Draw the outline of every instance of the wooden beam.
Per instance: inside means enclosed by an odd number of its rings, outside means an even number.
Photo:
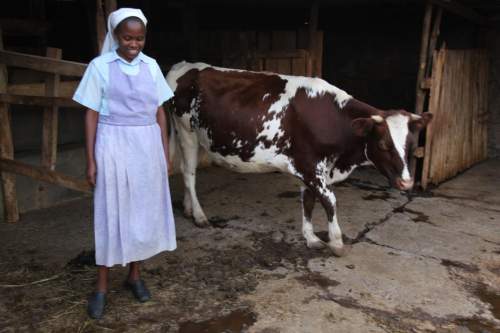
[[[7,172],[25,176],[37,180],[46,182],[84,193],[92,193],[92,188],[86,180],[78,179],[74,177],[62,174],[42,167],[34,166],[18,161],[8,159],[0,158],[0,170]]]
[[[430,37],[429,45],[427,53],[427,57],[426,68],[424,77],[428,77],[431,76],[432,65],[433,53],[436,48],[437,40],[439,36],[441,24],[442,13],[443,11],[441,7],[438,7],[435,16]]]
[[[38,71],[69,76],[73,76],[82,77],[88,64],[69,61],[53,59],[11,51],[0,50],[0,63],[8,66],[12,66],[30,69]]]
[[[61,97],[32,96],[16,95],[0,93],[0,102],[3,103],[21,105],[26,105],[37,106],[50,107],[54,106],[61,107],[82,108],[84,107],[74,101],[69,98]]]
[[[15,179],[15,175],[10,174],[0,171],[0,179],[3,196],[3,205],[5,221],[10,223],[19,221],[19,212],[17,198]],[[14,153],[13,143],[10,122],[10,115],[8,105],[4,103],[0,103],[0,158],[13,159]],[[6,92],[8,77],[6,66],[0,63],[0,93]],[[3,48],[2,31],[0,27],[0,52]]]
[[[41,166],[53,170],[55,169],[57,152],[58,117],[58,106],[52,105],[44,109],[43,116],[42,141],[41,160]],[[49,74],[46,80],[46,97],[58,97],[59,93],[59,88],[60,76],[57,74]],[[57,59],[61,59],[63,50],[55,48],[47,48],[47,57]]]
[[[428,59],[427,59],[429,47],[430,30],[433,8],[433,4],[427,1],[422,26],[421,43],[420,48],[419,63],[416,86],[416,97],[414,113],[419,114],[423,113],[426,92],[423,87],[425,84],[425,75]],[[413,158],[409,164],[410,174],[417,178],[416,176],[417,158]],[[414,136],[414,140],[418,143],[419,134],[417,132]]]
[[[434,4],[439,6],[457,15],[465,18],[475,23],[482,25],[487,24],[488,20],[484,17],[472,9],[462,5],[456,1],[450,0],[429,0]]]
[[[23,84],[9,84],[7,87],[7,93],[14,95],[37,96],[45,96],[46,87],[46,83],[25,83]],[[76,90],[79,83],[79,81],[61,81],[59,84],[59,93],[58,97],[64,97],[71,98]]]

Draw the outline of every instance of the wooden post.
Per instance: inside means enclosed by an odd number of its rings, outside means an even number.
[[[58,122],[58,106],[53,105],[49,107],[45,107],[43,112],[42,133],[41,162],[41,166],[49,170],[55,170],[57,155]],[[59,97],[60,74],[47,74],[45,82],[45,96],[50,97]],[[38,184],[38,192],[36,193],[37,203],[38,207],[44,207],[47,201],[45,188],[44,184]],[[46,57],[57,59],[62,59],[62,50],[55,48],[47,48]]]
[[[95,49],[97,54],[100,54],[105,37],[107,28],[106,27],[106,18],[104,14],[103,5],[102,0],[96,0],[96,22],[97,44]]]
[[[58,117],[58,106],[46,107],[43,114],[42,148],[41,161],[41,166],[53,170],[55,169],[57,150]],[[59,92],[60,76],[57,74],[47,74],[45,86],[45,95],[49,97],[59,97]],[[55,48],[48,48],[46,53],[47,57],[58,59],[62,59],[62,50]]]
[[[429,45],[430,29],[433,7],[432,2],[427,2],[423,22],[421,40],[420,54],[419,59],[419,65],[417,77],[416,88],[416,96],[415,109],[414,113],[418,114],[422,114],[426,95],[426,90],[422,88],[423,84],[425,81],[425,74],[427,65]],[[416,158],[412,158],[410,166],[410,174],[416,178],[415,171],[416,173],[417,160]],[[415,142],[419,143],[418,142],[419,136],[417,133],[415,136]]]
[[[425,91],[421,87],[422,83],[424,80],[427,63],[428,50],[429,42],[430,28],[433,6],[429,1],[426,6],[423,23],[422,31],[420,52],[418,73],[417,78],[416,91],[416,95],[415,114],[421,114],[423,110],[425,95]]]
[[[424,79],[428,79],[431,75],[432,71],[433,58],[433,54],[436,47],[437,41],[440,31],[441,20],[443,11],[441,7],[438,7],[437,10],[432,29],[429,45],[427,53],[427,59],[426,68],[424,76]],[[420,87],[423,88],[425,87]]]
[[[310,66],[309,70],[312,72],[307,75],[314,76],[321,76],[321,73],[318,73],[318,59],[317,41],[318,43],[317,34],[318,20],[319,2],[316,0],[312,4],[310,11],[310,15],[308,27],[308,31],[310,64],[308,64],[308,68]]]
[[[15,182],[15,175],[2,172],[0,172],[1,185],[3,193],[3,200],[5,221],[10,223],[19,221],[19,211],[17,201],[17,196]],[[0,158],[9,159],[14,159],[14,153],[12,136],[10,124],[10,116],[7,103],[0,103]],[[7,89],[7,69],[4,64],[0,64],[0,93],[5,93]],[[4,49],[3,48],[2,32],[0,27],[0,50]]]

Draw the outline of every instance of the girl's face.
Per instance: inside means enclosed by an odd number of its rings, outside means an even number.
[[[119,55],[129,62],[131,62],[142,50],[144,48],[146,31],[144,24],[142,22],[135,20],[126,20],[123,22],[121,22],[115,31],[115,35],[119,45],[117,51]]]

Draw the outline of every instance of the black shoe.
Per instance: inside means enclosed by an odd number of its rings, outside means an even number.
[[[151,295],[145,284],[143,280],[138,279],[132,282],[128,281],[125,282],[125,286],[126,288],[131,290],[136,299],[140,302],[145,302],[150,300],[151,299]]]
[[[101,319],[103,315],[105,306],[106,304],[106,293],[104,292],[95,292],[89,297],[88,302],[88,309],[87,307],[88,314],[91,318],[96,319]]]

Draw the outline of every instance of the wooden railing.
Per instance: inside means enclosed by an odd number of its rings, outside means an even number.
[[[82,63],[61,60],[61,49],[48,48],[46,57],[38,56],[3,50],[0,30],[0,171],[4,205],[5,218],[6,222],[15,222],[19,220],[19,213],[15,181],[15,175],[21,175],[74,190],[88,193],[92,191],[90,185],[84,180],[60,173],[55,170],[57,155],[58,107],[83,108],[70,98],[77,84],[77,81],[60,82],[60,76],[69,76],[79,78],[83,75],[87,65]],[[41,157],[40,166],[36,166],[14,160],[14,152],[9,105],[33,105],[43,107],[43,124]],[[46,83],[13,85],[8,86],[7,66],[22,68],[46,73]]]

